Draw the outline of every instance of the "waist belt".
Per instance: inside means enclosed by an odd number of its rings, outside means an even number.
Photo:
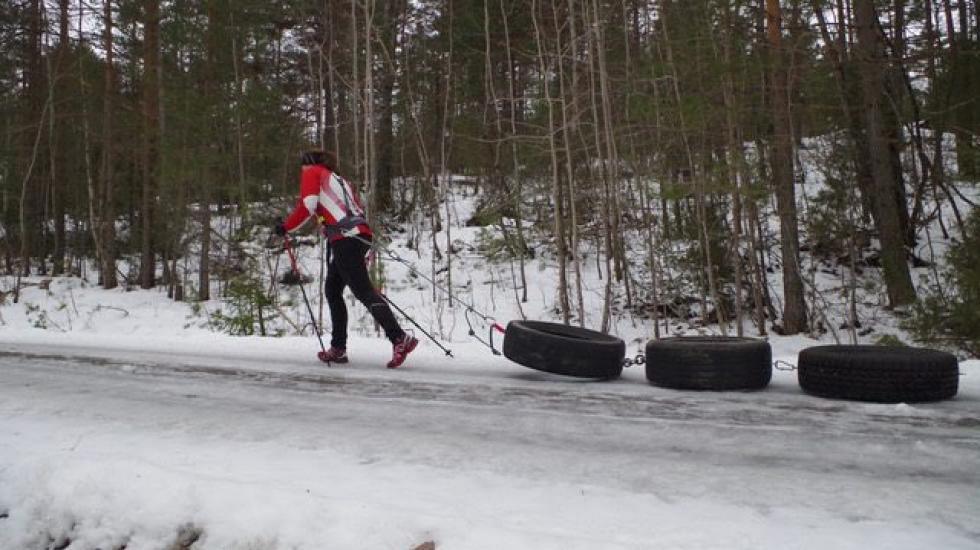
[[[331,239],[356,236],[361,232],[359,226],[363,225],[367,225],[367,221],[363,216],[355,215],[350,215],[338,220],[335,224],[325,225],[325,232],[328,239]]]

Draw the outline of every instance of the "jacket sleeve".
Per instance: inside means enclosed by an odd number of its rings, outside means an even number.
[[[315,214],[319,199],[319,178],[314,170],[308,169],[303,172],[301,179],[300,194],[300,198],[296,206],[284,223],[285,228],[288,232],[292,232],[300,228],[311,216]]]

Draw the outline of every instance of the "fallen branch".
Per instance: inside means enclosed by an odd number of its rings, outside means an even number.
[[[90,318],[93,313],[97,313],[103,310],[113,310],[118,311],[124,314],[124,317],[127,317],[131,314],[125,309],[113,306],[101,305],[97,305],[90,313]]]

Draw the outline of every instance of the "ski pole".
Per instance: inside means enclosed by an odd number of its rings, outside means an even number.
[[[290,259],[293,272],[296,274],[304,301],[307,307],[314,330],[321,348],[321,353],[317,355],[322,361],[326,351],[319,328],[307,295],[305,291],[305,286],[302,280],[302,276],[299,270],[297,261],[293,250],[292,241],[288,234],[284,236],[285,240],[285,247]]]
[[[410,316],[402,309],[388,298],[386,294],[379,292],[377,293],[393,308],[397,311],[436,345],[449,357],[454,357],[451,351],[443,345],[431,334],[422,327]]]

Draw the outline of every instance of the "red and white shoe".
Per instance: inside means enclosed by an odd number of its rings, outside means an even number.
[[[318,352],[318,358],[325,363],[336,363],[341,364],[346,363],[349,361],[346,355],[346,348],[331,347],[325,351]]]
[[[419,342],[417,338],[407,334],[405,334],[402,338],[393,344],[393,357],[387,364],[387,368],[393,369],[397,368],[403,364],[407,357],[417,346]]]

